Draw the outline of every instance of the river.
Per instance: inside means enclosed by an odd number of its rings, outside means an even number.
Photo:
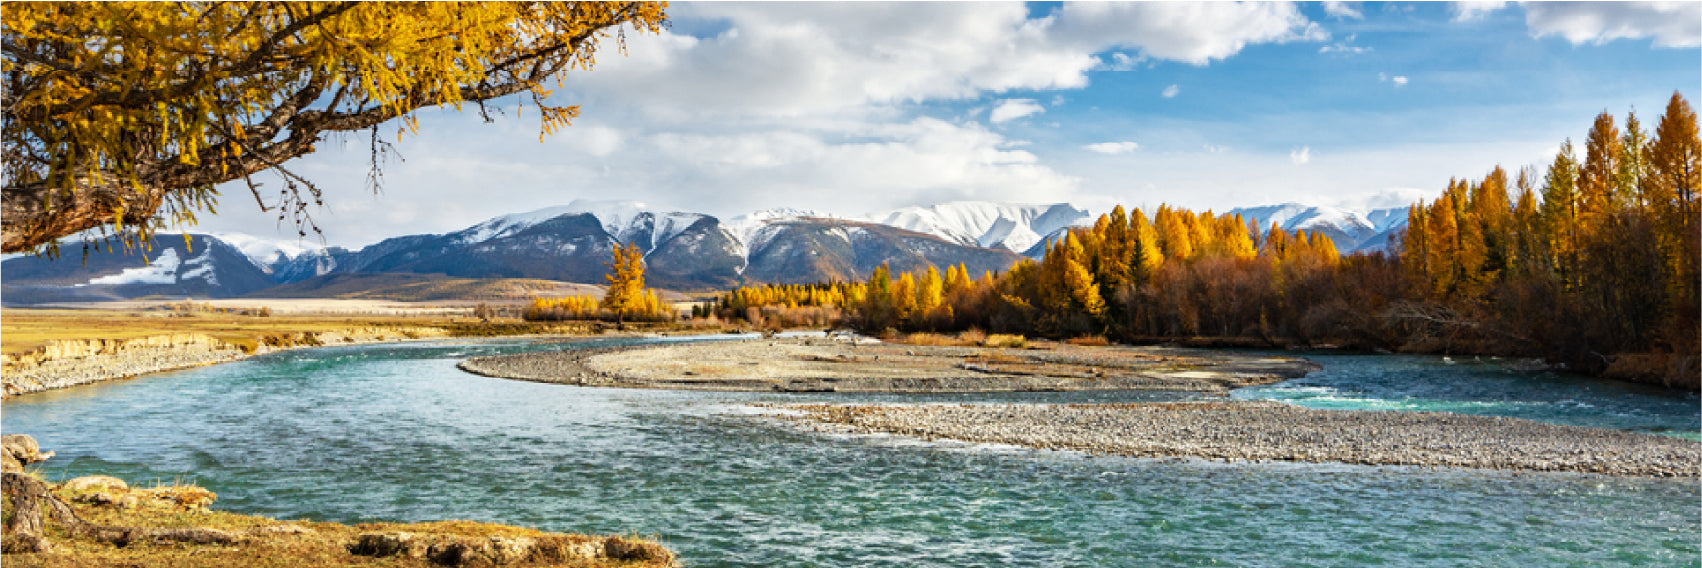
[[[1702,490],[1697,481],[1393,467],[1120,458],[888,437],[807,433],[744,408],[751,401],[1124,401],[1186,398],[1171,393],[1083,393],[909,396],[786,395],[601,389],[511,381],[468,375],[453,366],[464,357],[564,347],[509,339],[338,347],[280,353],[233,363],[17,397],[3,404],[4,431],[31,434],[58,456],[42,465],[52,480],[99,473],[142,483],[191,481],[219,493],[218,509],[283,518],[340,521],[471,519],[572,532],[654,535],[692,566],[1458,566],[1702,566]],[[1499,361],[1444,363],[1438,357],[1313,355],[1327,370],[1302,379],[1234,393],[1237,398],[1270,398],[1323,408],[1421,409],[1492,414],[1699,438],[1702,420],[1696,396],[1584,378],[1516,371]]]

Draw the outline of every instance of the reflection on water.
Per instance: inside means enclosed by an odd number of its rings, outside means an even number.
[[[453,367],[460,357],[566,346],[495,340],[316,349],[259,357],[243,362],[21,397],[4,403],[4,429],[32,434],[59,455],[45,465],[50,478],[105,472],[138,482],[187,476],[221,495],[217,508],[282,517],[345,521],[466,518],[567,531],[656,534],[691,566],[1112,566],[1285,565],[1696,566],[1702,556],[1696,482],[1413,468],[1110,458],[972,444],[806,433],[743,409],[749,401],[916,400],[912,397],[706,393],[585,388],[500,380],[464,374]],[[1548,393],[1539,379],[1464,365],[1443,369],[1420,358],[1325,356],[1326,373],[1237,395],[1290,400],[1303,404],[1529,414],[1555,419],[1695,432],[1696,401],[1560,378],[1564,394]],[[1021,393],[993,395],[933,395],[938,402],[1167,400],[1184,396],[1165,393]],[[1434,378],[1417,385],[1413,372]]]

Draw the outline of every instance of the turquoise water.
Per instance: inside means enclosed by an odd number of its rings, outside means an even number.
[[[1233,398],[1278,400],[1309,407],[1328,409],[1429,411],[1504,416],[1564,424],[1637,431],[1702,440],[1702,400],[1695,395],[1663,388],[1554,372],[1518,370],[1514,361],[1474,358],[1451,360],[1433,356],[1348,355],[1314,352],[1300,354],[1326,367],[1303,378],[1269,386],[1237,390]]]
[[[220,494],[217,508],[279,517],[343,521],[466,518],[567,531],[656,535],[692,566],[1702,566],[1702,490],[1695,481],[1358,466],[1130,459],[896,438],[805,433],[743,408],[748,401],[893,400],[897,397],[792,396],[580,388],[476,377],[453,368],[465,356],[543,348],[510,340],[331,348],[277,354],[224,365],[20,397],[4,403],[3,430],[31,434],[57,454],[44,471],[54,479],[102,472],[134,481],[190,479]],[[1466,387],[1396,388],[1397,376],[1416,367],[1444,382],[1451,371],[1422,358],[1324,358],[1327,373],[1263,390],[1256,396],[1296,399],[1309,404],[1459,404],[1469,409],[1505,408],[1573,420],[1662,398],[1658,393],[1563,385],[1569,406],[1526,392],[1543,389],[1473,371],[1454,377]],[[1168,400],[1183,396],[1158,392],[935,396],[932,401],[1062,401]],[[1695,431],[1696,400],[1668,396],[1691,413],[1654,412],[1667,418],[1600,418],[1649,429]]]

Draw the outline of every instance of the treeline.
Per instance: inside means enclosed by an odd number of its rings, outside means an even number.
[[[635,244],[623,246],[617,243],[613,246],[611,262],[605,264],[611,272],[605,277],[609,284],[606,292],[602,298],[584,295],[555,298],[535,298],[523,314],[523,320],[532,321],[597,320],[624,323],[630,321],[662,322],[676,320],[677,314],[671,305],[664,303],[656,291],[645,288],[644,279],[643,251]]]
[[[1119,208],[1047,245],[1042,261],[1025,260],[1003,273],[972,278],[960,267],[895,275],[878,267],[866,282],[739,288],[719,298],[717,315],[771,325],[847,325],[867,332],[980,330],[1054,337],[1101,335],[1127,343],[1210,337],[1232,344],[1331,345],[1368,349],[1541,357],[1589,372],[1695,388],[1702,382],[1699,289],[1702,150],[1695,112],[1676,92],[1653,132],[1646,132],[1633,113],[1621,131],[1607,112],[1595,119],[1581,159],[1568,141],[1545,172],[1525,167],[1513,179],[1499,166],[1479,180],[1453,180],[1439,199],[1409,209],[1409,227],[1388,252],[1340,257],[1327,235],[1252,226],[1237,215],[1217,215],[1161,206],[1151,214]]]

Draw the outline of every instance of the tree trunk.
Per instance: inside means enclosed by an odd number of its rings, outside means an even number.
[[[203,544],[228,544],[236,541],[236,535],[220,530],[194,527],[186,528],[149,528],[94,525],[78,517],[70,507],[51,493],[50,487],[45,483],[20,472],[4,472],[3,477],[3,494],[12,500],[13,517],[5,526],[4,551],[9,553],[26,552],[45,552],[51,549],[45,538],[45,524],[41,508],[46,507],[49,518],[67,528],[72,534],[88,536],[99,541],[123,547],[136,540],[152,539]]]

